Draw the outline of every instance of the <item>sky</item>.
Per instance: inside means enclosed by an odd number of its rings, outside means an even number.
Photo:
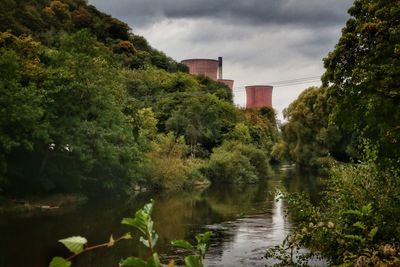
[[[115,1],[105,0],[88,0],[100,10],[127,23],[132,29],[133,33],[144,36],[152,46],[178,61],[189,58],[209,58],[216,59],[220,56],[224,58],[223,78],[235,80],[234,89],[234,102],[238,105],[244,106],[246,101],[244,86],[259,84],[275,85],[273,92],[273,107],[278,111],[278,119],[282,119],[282,110],[295,100],[302,91],[310,86],[320,86],[319,78],[324,72],[322,59],[332,50],[340,37],[341,31],[349,17],[347,11],[352,5],[353,0],[119,0]],[[314,77],[306,80],[314,82],[281,86],[277,82],[303,78]]]

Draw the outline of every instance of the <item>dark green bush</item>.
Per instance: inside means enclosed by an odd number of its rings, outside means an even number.
[[[213,182],[233,183],[250,183],[255,182],[262,176],[267,174],[269,167],[268,159],[265,153],[261,150],[252,145],[245,144],[233,141],[228,141],[219,147],[214,149],[209,162],[203,169],[203,173]]]

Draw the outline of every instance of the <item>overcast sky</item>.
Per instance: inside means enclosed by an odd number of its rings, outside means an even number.
[[[224,59],[224,78],[234,80],[235,104],[245,105],[244,85],[269,84],[279,81],[293,80],[299,78],[320,76],[324,72],[322,60],[334,47],[349,16],[347,12],[353,1],[349,0],[119,0],[115,1],[105,0],[88,0],[99,9],[129,24],[135,34],[143,35],[152,46],[179,61],[186,58],[216,58],[222,55]],[[278,118],[282,118],[281,112],[308,86],[321,84],[318,82],[281,87],[275,86],[273,93],[273,106],[278,112]]]

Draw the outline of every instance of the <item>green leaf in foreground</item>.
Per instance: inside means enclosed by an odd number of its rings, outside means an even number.
[[[71,262],[61,257],[54,257],[51,262],[50,261],[49,267],[69,267],[71,266]]]
[[[203,263],[202,265],[200,258],[197,256],[192,255],[190,256],[185,257],[185,266],[190,267],[203,267]]]
[[[139,258],[135,257],[129,257],[127,258],[123,260],[121,260],[120,264],[119,262],[119,266],[124,267],[146,267],[147,265],[147,263],[143,260]]]
[[[71,237],[59,240],[59,242],[60,242],[66,246],[72,253],[77,254],[83,251],[83,248],[86,243],[87,243],[87,239],[83,237],[79,236],[74,236],[72,237]]]
[[[159,257],[157,253],[153,253],[152,257],[148,260],[148,267],[162,267],[162,265],[160,261]]]
[[[194,247],[187,241],[185,240],[175,240],[171,241],[171,244],[176,247],[182,248],[187,250],[194,251]]]

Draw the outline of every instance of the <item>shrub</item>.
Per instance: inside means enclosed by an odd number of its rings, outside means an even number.
[[[176,137],[171,133],[165,135],[163,134],[158,135],[157,140],[152,143],[152,149],[146,154],[146,158],[144,160],[142,171],[142,175],[146,183],[150,183],[154,187],[160,189],[181,189],[191,184],[195,180],[200,180],[204,178],[198,173],[198,167],[202,164],[201,160],[192,159],[188,157],[188,146],[186,145],[183,137]]]
[[[400,178],[395,168],[383,170],[371,163],[352,165],[341,165],[333,167],[328,181],[323,203],[317,207],[313,206],[303,197],[296,195],[290,195],[286,197],[290,212],[294,220],[298,221],[299,228],[288,237],[285,244],[289,249],[307,247],[311,252],[311,257],[315,252],[320,254],[339,266],[399,266],[400,262],[400,227],[399,223],[400,217]],[[275,256],[282,257],[280,247],[276,247],[267,252],[268,257]]]
[[[269,166],[266,154],[261,150],[252,145],[244,144],[234,141],[224,142],[223,145],[213,150],[209,163],[203,168],[203,172],[212,182],[237,183],[252,183],[257,181],[259,177],[267,174]]]

